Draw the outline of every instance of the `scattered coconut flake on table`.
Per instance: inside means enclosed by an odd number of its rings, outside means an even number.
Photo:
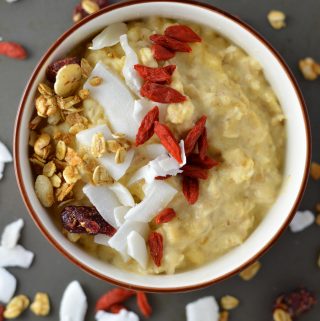
[[[114,215],[117,227],[120,227],[123,223],[124,225],[125,220],[124,218],[126,214],[130,209],[132,207],[126,206],[119,206],[114,209]]]
[[[2,234],[1,241],[1,246],[11,249],[15,247],[20,237],[21,230],[24,225],[24,221],[21,219],[19,219],[7,225],[4,230]]]
[[[187,321],[218,321],[219,319],[219,307],[216,299],[212,296],[208,297],[205,297],[191,303],[187,304],[186,309]]]
[[[6,0],[7,3],[13,3],[18,1],[20,0]]]
[[[84,88],[89,90],[91,98],[95,99],[104,109],[106,115],[112,125],[112,129],[116,132],[126,134],[129,139],[134,140],[138,129],[138,124],[135,122],[133,117],[134,99],[130,91],[120,78],[109,70],[102,62],[98,62],[92,72],[90,76],[84,85]],[[102,83],[98,86],[92,86],[89,80],[93,77],[99,77],[102,79]]]
[[[0,268],[0,302],[7,303],[10,301],[14,294],[16,289],[16,286],[17,282],[15,277],[10,273],[6,270],[2,268]]]
[[[125,34],[121,36],[120,37],[120,42],[121,46],[125,53],[126,57],[124,66],[122,72],[126,82],[127,86],[139,97],[140,97],[140,91],[142,83],[142,80],[135,69],[134,70],[134,65],[139,64],[139,60],[137,54],[129,44],[128,40],[128,36]]]
[[[87,299],[85,294],[79,282],[77,281],[72,281],[67,287],[64,292],[62,298],[60,306],[60,321],[84,321],[88,305],[87,304]]]
[[[12,162],[12,156],[10,152],[6,146],[0,141],[0,180],[2,179],[3,175],[4,168],[6,163]]]
[[[130,192],[126,187],[121,184],[117,182],[113,184],[108,186],[111,191],[115,194],[122,205],[126,206],[133,207],[135,204],[134,200]]]
[[[145,197],[141,202],[129,210],[125,217],[125,219],[129,221],[150,222],[160,211],[166,207],[176,194],[177,190],[170,185],[162,181],[155,180],[150,184],[148,186]]]
[[[145,240],[140,234],[135,231],[131,231],[127,237],[127,249],[128,255],[138,262],[140,266],[144,269],[146,269],[147,265],[148,257],[148,253],[146,244]]]
[[[103,311],[99,311],[97,312],[95,317],[97,321],[139,321],[139,319],[138,315],[133,312],[123,309],[118,313],[116,313],[116,314]]]
[[[92,40],[92,46],[88,49],[95,50],[99,50],[106,47],[110,47],[116,45],[120,40],[120,36],[127,33],[128,29],[126,24],[122,22],[118,22],[120,23],[115,23],[110,25],[107,27]]]
[[[116,226],[116,222],[114,216],[114,208],[121,206],[121,204],[115,194],[110,190],[108,186],[96,186],[88,184],[83,187],[83,191],[90,201],[96,208],[102,217],[110,224],[114,227]]]
[[[305,229],[314,223],[315,219],[315,218],[314,214],[310,211],[306,210],[307,211],[297,211],[297,212],[294,217],[289,226],[292,232],[299,232]]]
[[[14,248],[10,249],[0,246],[0,267],[17,267],[28,268],[31,266],[34,256],[34,254],[26,249],[20,245],[16,245]]]

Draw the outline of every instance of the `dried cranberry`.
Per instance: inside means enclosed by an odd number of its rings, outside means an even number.
[[[56,76],[59,70],[66,65],[73,64],[80,64],[80,59],[76,57],[70,57],[62,59],[61,59],[54,62],[49,65],[46,70],[46,75],[47,79],[51,82],[55,82]]]

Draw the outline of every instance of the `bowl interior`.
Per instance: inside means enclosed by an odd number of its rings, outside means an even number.
[[[15,145],[17,174],[23,196],[33,217],[43,232],[55,246],[77,264],[88,271],[97,276],[117,284],[155,291],[168,290],[189,290],[225,278],[253,260],[266,249],[287,224],[299,201],[304,188],[309,159],[308,124],[301,97],[297,88],[288,72],[275,53],[248,28],[229,16],[219,11],[208,9],[201,5],[173,2],[148,2],[142,3],[133,3],[129,5],[118,5],[112,10],[106,9],[78,27],[74,27],[57,41],[39,64],[28,86],[22,102],[22,107],[18,116]],[[279,99],[287,119],[287,137],[286,156],[284,170],[284,183],[278,198],[262,222],[244,244],[231,251],[216,261],[194,270],[173,275],[155,276],[142,276],[126,272],[90,256],[67,240],[54,224],[49,215],[39,202],[34,192],[32,175],[28,160],[28,123],[33,112],[33,99],[38,83],[43,79],[47,65],[54,60],[62,57],[78,43],[107,25],[115,22],[136,19],[154,15],[187,20],[204,25],[217,31],[245,50],[250,55],[256,58],[264,68],[266,76]]]

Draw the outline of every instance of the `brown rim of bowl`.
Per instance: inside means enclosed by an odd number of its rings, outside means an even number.
[[[132,1],[123,2],[111,5],[94,14],[90,15],[73,26],[68,30],[59,38],[54,43],[43,56],[33,72],[23,94],[16,119],[14,133],[14,160],[15,170],[18,186],[24,202],[33,220],[47,240],[61,253],[73,263],[85,271],[99,279],[106,281],[115,285],[142,291],[163,293],[176,292],[183,292],[195,290],[211,285],[228,278],[236,274],[253,263],[270,248],[285,230],[293,217],[303,196],[307,183],[310,165],[311,155],[311,133],[306,105],[296,80],[286,63],[277,51],[273,48],[271,44],[249,25],[238,18],[222,10],[208,4],[200,3],[190,0],[186,1],[178,0],[173,1],[167,0],[130,0]],[[299,99],[301,108],[303,114],[307,139],[307,160],[305,166],[303,181],[298,194],[291,210],[286,220],[282,226],[270,241],[254,256],[242,265],[230,272],[206,282],[191,286],[173,287],[162,289],[132,285],[124,282],[119,281],[101,274],[95,271],[90,267],[80,262],[74,257],[63,249],[56,241],[39,219],[28,198],[27,195],[20,166],[19,151],[19,138],[21,118],[25,107],[26,101],[31,89],[32,85],[42,66],[54,50],[71,34],[81,26],[101,15],[112,10],[136,4],[149,3],[151,2],[173,2],[191,5],[213,11],[235,22],[254,36],[269,49],[285,71]]]

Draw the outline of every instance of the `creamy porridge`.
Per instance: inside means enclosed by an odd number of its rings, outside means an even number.
[[[144,274],[174,273],[197,267],[215,259],[244,242],[260,222],[277,197],[282,183],[282,169],[285,141],[285,125],[284,116],[276,96],[265,78],[260,64],[242,50],[214,31],[191,23],[154,17],[148,19],[111,25],[75,50],[69,57],[53,63],[47,70],[47,79],[40,85],[35,104],[37,114],[30,124],[30,159],[35,175],[35,190],[43,206],[50,208],[50,213],[68,239],[99,258],[122,268]]]

